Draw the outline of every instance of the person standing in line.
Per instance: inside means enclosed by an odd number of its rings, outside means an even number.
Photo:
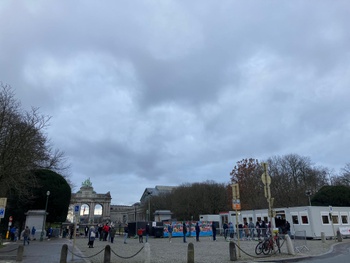
[[[290,237],[291,235],[290,228],[290,224],[287,220],[285,223],[285,227],[284,225],[285,229],[285,230]]]
[[[186,238],[187,231],[187,227],[185,222],[183,222],[183,242],[186,243],[187,243]]]
[[[253,222],[251,218],[250,221],[248,225],[248,227],[250,231],[250,239],[254,239],[254,229],[255,227]]]
[[[196,241],[199,242],[200,240],[199,241],[200,227],[198,222],[197,222],[195,227],[196,237]]]
[[[30,231],[28,226],[27,225],[23,231],[23,244],[25,247],[26,241],[29,246],[29,241]]]
[[[146,224],[145,232],[146,238],[146,242],[148,242],[148,238],[150,233],[149,223]]]
[[[215,222],[212,222],[212,229],[213,241],[216,241],[216,227]]]
[[[113,243],[114,242],[114,238],[116,233],[116,229],[112,226],[110,229],[109,235],[110,239],[110,242]]]
[[[124,244],[127,244],[126,239],[127,241],[129,231],[128,224],[126,223],[124,227]]]
[[[229,222],[229,229],[230,239],[233,240],[234,238],[234,227],[232,222]]]
[[[31,232],[32,240],[36,240],[35,237],[36,230],[34,226],[33,225]]]
[[[89,239],[88,244],[89,248],[93,248],[94,241],[96,236],[96,234],[94,226],[91,226],[88,232],[88,241]]]
[[[170,244],[172,239],[173,227],[171,221],[170,224],[168,226],[169,242]]]

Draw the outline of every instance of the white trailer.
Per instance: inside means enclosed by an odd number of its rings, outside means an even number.
[[[350,224],[349,220],[350,216],[350,207],[301,206],[300,207],[274,208],[276,215],[272,220],[273,226],[282,229],[285,222],[288,221],[291,227],[291,234],[297,236],[304,236],[307,238],[312,238],[317,239],[321,238],[322,231],[326,237],[331,237],[336,236],[338,229],[342,235],[350,235]],[[258,210],[246,210],[238,211],[238,224],[243,224],[247,223],[251,220],[255,223],[260,219],[265,221],[266,223],[270,221],[267,209],[260,209]],[[235,225],[237,225],[236,218],[236,211],[228,211],[230,212],[220,213],[220,222],[231,222]]]

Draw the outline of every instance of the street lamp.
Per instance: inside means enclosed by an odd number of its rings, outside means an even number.
[[[308,195],[309,205],[310,206],[311,206],[311,202],[310,197],[312,195],[312,191],[310,190],[306,190],[305,193],[307,197]]]
[[[150,220],[151,211],[150,208],[150,200],[152,193],[152,191],[149,191],[147,192],[148,196],[148,223]]]
[[[42,228],[40,239],[40,241],[43,241],[44,229],[45,229],[46,215],[47,208],[48,204],[48,199],[50,194],[50,190],[49,192],[48,190],[46,194],[47,196],[45,208],[44,218]]]

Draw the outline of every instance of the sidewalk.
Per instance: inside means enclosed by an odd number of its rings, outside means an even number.
[[[51,240],[37,241],[39,240],[30,241],[30,244],[24,246],[24,250],[22,263],[60,263],[60,256],[63,244],[67,244],[71,250],[72,244],[68,239],[62,238],[52,238]],[[16,242],[4,242],[5,247],[0,250],[0,263],[12,263],[16,262],[17,249],[19,245],[23,245],[22,241],[18,241]],[[76,257],[72,258],[71,253],[68,252],[67,262],[86,263],[86,260]],[[12,251],[8,253],[3,253],[3,251]],[[80,251],[76,251],[75,253],[80,253]]]

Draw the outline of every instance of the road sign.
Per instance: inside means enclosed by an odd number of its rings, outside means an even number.
[[[232,202],[232,208],[235,210],[241,210],[241,208],[240,199],[233,199]]]
[[[6,207],[7,199],[8,198],[0,198],[0,207]]]
[[[5,208],[4,207],[0,207],[0,218],[4,218],[5,214]]]
[[[75,205],[74,210],[75,213],[78,214],[80,209],[80,206],[79,205]]]
[[[235,184],[233,184],[231,185],[232,189],[232,198],[235,199],[239,199],[240,197],[239,188],[239,184],[237,183]]]

